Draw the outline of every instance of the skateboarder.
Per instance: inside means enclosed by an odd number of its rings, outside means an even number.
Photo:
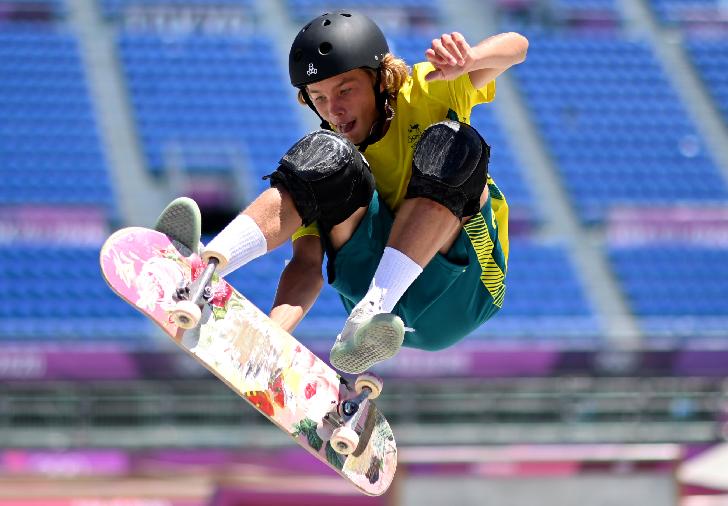
[[[343,372],[358,373],[395,355],[402,345],[433,351],[453,345],[494,315],[503,304],[508,253],[508,204],[488,173],[490,147],[469,124],[472,106],[494,100],[496,76],[525,59],[528,41],[516,32],[494,35],[471,47],[460,33],[442,34],[425,52],[426,61],[410,68],[390,52],[383,33],[370,18],[352,11],[338,11],[317,17],[300,30],[291,47],[289,61],[290,82],[299,89],[299,101],[309,106],[321,120],[322,129],[307,134],[288,151],[270,176],[271,188],[261,194],[207,245],[206,251],[223,253],[230,260],[223,275],[292,239],[294,256],[282,272],[270,317],[291,332],[314,303],[323,284],[322,263],[326,255],[328,282],[337,290],[349,315],[330,352],[331,364]],[[160,218],[158,228],[194,248],[199,237],[199,212],[190,200],[183,200],[170,205]]]

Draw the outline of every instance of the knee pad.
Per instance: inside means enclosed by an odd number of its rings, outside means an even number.
[[[373,195],[375,184],[368,163],[352,143],[339,134],[329,131],[319,130],[306,135],[290,148],[280,161],[278,169],[267,177],[271,182],[271,186],[279,185],[285,188],[291,195],[297,210],[305,226],[315,221],[326,230],[342,222],[350,216],[360,207],[368,205]]]
[[[455,216],[461,218],[473,215],[480,211],[480,197],[486,186],[490,149],[488,145],[475,129],[464,123],[448,120],[429,126],[423,133],[415,149],[413,158],[412,175],[405,198],[424,197],[436,201],[452,211]]]

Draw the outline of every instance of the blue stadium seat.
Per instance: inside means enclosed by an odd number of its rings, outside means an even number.
[[[728,124],[728,70],[728,37],[716,39],[695,38],[687,38],[686,47],[698,72],[702,79],[717,108],[720,112],[725,123]]]
[[[157,34],[124,33],[119,40],[119,49],[149,169],[159,175],[169,164],[169,149],[180,149],[185,169],[231,171],[234,164],[230,159],[237,157],[258,177],[273,171],[280,157],[302,133],[293,113],[296,103],[294,90],[289,86],[283,69],[277,65],[260,65],[259,55],[273,53],[272,42],[262,35],[246,37],[199,35],[169,39]],[[204,160],[199,166],[190,167],[190,160]],[[263,189],[266,185],[256,176],[258,186],[255,191]]]
[[[43,25],[9,25],[0,28],[0,94],[3,98],[0,104],[0,177],[4,182],[0,191],[0,205],[36,204],[87,205],[105,209],[109,218],[114,218],[117,210],[91,104],[89,100],[85,77],[74,36],[61,30]]]
[[[555,344],[567,343],[585,345],[593,343],[602,329],[589,302],[585,291],[569,258],[567,249],[562,244],[545,244],[529,239],[516,239],[511,241],[510,255],[506,280],[506,295],[502,309],[488,322],[476,332],[477,336],[487,339],[501,338],[512,339],[533,339],[549,341]]]
[[[686,331],[695,335],[724,328],[728,325],[728,248],[692,245],[657,244],[644,246],[612,246],[608,252],[612,268],[633,311],[648,334],[656,335]],[[685,328],[686,321],[690,328]]]
[[[103,281],[98,264],[98,247],[86,246],[57,246],[46,244],[17,244],[12,246],[0,246],[0,255],[3,259],[0,269],[0,285],[4,287],[0,294],[0,342],[27,342],[31,338],[33,343],[84,343],[113,342],[123,346],[150,346],[151,326],[141,314],[119,299]]]
[[[611,37],[544,36],[532,38],[527,65],[518,66],[514,70],[527,103],[562,176],[562,180],[581,219],[587,223],[600,222],[613,207],[628,205],[673,204],[680,202],[724,202],[728,197],[728,188],[697,131],[648,46],[641,42],[630,42]]]

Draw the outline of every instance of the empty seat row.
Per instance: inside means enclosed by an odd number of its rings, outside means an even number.
[[[593,37],[589,45],[584,45],[582,38],[568,35],[536,36],[531,41],[528,64],[516,67],[513,73],[524,90],[533,91],[543,85],[545,72],[549,74],[553,93],[547,94],[524,92],[523,96],[544,138],[546,150],[551,151],[565,187],[582,221],[592,223],[601,221],[613,207],[662,200],[666,205],[678,202],[703,202],[728,201],[728,188],[714,161],[703,146],[698,132],[663,70],[655,64],[655,58],[647,42],[622,40],[618,37]],[[626,81],[613,75],[609,62],[613,55],[624,50],[637,65],[623,68],[642,75],[643,79]],[[581,82],[591,86],[571,87],[568,79],[575,70],[553,62],[570,62],[579,57],[591,59],[591,72]],[[665,128],[655,118],[663,117],[665,106],[649,107],[653,103],[646,99],[639,107],[635,106],[636,97],[659,95],[677,120],[670,120]],[[660,161],[664,168],[651,174],[645,170],[644,177],[638,167],[652,168]],[[603,94],[606,86],[619,87],[623,92],[616,94]],[[601,99],[610,114],[601,115],[595,105]],[[554,108],[554,100],[564,103],[562,108]]]
[[[728,125],[728,73],[726,69],[728,65],[728,35],[722,38],[708,41],[698,38],[689,38],[686,42],[686,48],[713,101],[723,117],[724,122]],[[728,10],[726,10],[726,18],[728,24]]]
[[[291,89],[285,86],[283,69],[277,65],[259,65],[259,54],[272,52],[272,43],[268,37],[187,36],[171,39],[151,34],[122,33],[118,43],[124,73],[134,78],[127,81],[148,166],[153,173],[163,172],[168,164],[169,150],[185,144],[192,151],[209,149],[217,143],[221,150],[229,150],[231,145],[254,173],[267,173],[285,151],[302,133],[292,113],[297,104]],[[189,70],[192,62],[196,65],[194,73]],[[265,100],[255,99],[264,92]]]
[[[98,262],[99,247],[93,246],[69,246],[42,244],[18,243],[11,246],[0,246],[0,285],[4,288],[0,293],[0,341],[27,342],[31,337],[34,342],[66,342],[73,341],[104,342],[115,341],[122,345],[148,345],[152,333],[146,319],[137,311],[117,297],[102,279]]]
[[[31,26],[7,24],[0,28],[0,93],[3,97],[2,113],[3,119],[0,123],[0,177],[4,182],[0,195],[0,206],[27,203],[86,204],[105,209],[110,219],[117,211],[98,131],[75,36],[63,27],[40,25]],[[62,68],[51,62],[57,59],[62,62]],[[2,57],[11,54],[15,57]]]

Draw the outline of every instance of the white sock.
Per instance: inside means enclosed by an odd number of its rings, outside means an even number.
[[[386,247],[371,283],[369,290],[363,301],[372,299],[378,304],[381,300],[381,312],[390,313],[409,287],[422,272],[422,268],[405,254],[391,247]]]
[[[220,252],[226,255],[229,263],[217,273],[222,276],[226,275],[267,252],[267,242],[259,226],[250,216],[241,213],[223,229],[205,248],[207,250]]]

